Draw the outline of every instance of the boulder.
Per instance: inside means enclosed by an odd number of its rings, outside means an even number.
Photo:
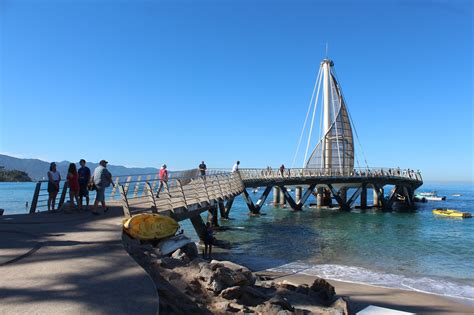
[[[319,298],[321,302],[325,305],[327,305],[331,304],[334,300],[335,295],[335,291],[334,287],[325,280],[321,278],[316,278],[313,283],[310,287],[310,294]]]
[[[236,300],[240,303],[247,306],[255,306],[261,303],[267,299],[267,296],[254,287],[248,286],[234,286],[224,290],[220,293],[220,297],[224,298],[228,300]]]
[[[329,307],[341,312],[339,314],[343,315],[347,315],[349,314],[348,305],[347,301],[344,298],[340,297]]]
[[[273,296],[269,301],[271,304],[280,305],[283,310],[287,310],[292,312],[294,311],[294,307],[289,303],[287,299],[277,294],[278,295]]]

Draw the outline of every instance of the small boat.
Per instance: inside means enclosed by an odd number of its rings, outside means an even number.
[[[420,199],[425,198],[425,200],[437,201],[441,201],[446,200],[446,196],[438,196],[436,191],[432,191],[434,192],[420,192],[414,196]]]
[[[441,216],[459,218],[470,218],[472,217],[471,213],[458,211],[457,210],[449,209],[445,209],[437,208],[439,209],[434,209],[432,212],[433,214]]]
[[[259,189],[257,188],[253,188],[252,192],[255,194],[258,193]]]
[[[452,194],[451,196],[455,197],[459,197],[463,195],[461,194]]]

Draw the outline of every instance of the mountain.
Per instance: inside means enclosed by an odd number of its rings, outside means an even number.
[[[33,180],[39,180],[46,179],[47,173],[49,169],[50,162],[44,161],[37,159],[23,159],[0,154],[0,166],[3,166],[7,170],[16,170],[25,172]],[[158,169],[153,167],[139,168],[130,168],[122,166],[108,164],[107,167],[113,176],[145,174],[157,173]],[[56,162],[58,171],[65,179],[70,162],[68,161],[64,161],[60,162]],[[98,163],[87,162],[87,166],[93,171],[98,165]],[[79,166],[77,162],[75,166]]]

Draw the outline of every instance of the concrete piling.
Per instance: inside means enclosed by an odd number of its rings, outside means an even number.
[[[322,207],[323,205],[324,194],[324,190],[323,187],[319,186],[318,188],[317,186],[317,199],[316,197],[317,205],[318,207]]]
[[[278,198],[280,198],[279,202],[280,206],[285,206],[286,202],[286,199],[284,193],[282,189],[279,189],[280,193],[280,197]]]
[[[297,186],[296,188],[295,186],[295,202],[298,204],[301,200],[302,192],[302,188],[301,186]]]
[[[367,207],[367,187],[364,185],[363,184],[360,196],[360,208],[362,209],[366,209]]]
[[[273,189],[273,205],[278,205],[280,201],[280,188],[277,186],[276,185]]]

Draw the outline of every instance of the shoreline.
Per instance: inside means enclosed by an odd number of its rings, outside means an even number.
[[[219,248],[214,255],[214,259],[231,261],[246,266],[257,275],[276,282],[286,281],[297,284],[310,284],[317,278],[322,278],[326,280],[335,287],[337,296],[349,297],[350,313],[353,314],[370,305],[374,305],[384,307],[420,314],[474,314],[474,299],[451,296],[430,292],[406,288],[391,287],[380,285],[339,279],[296,272],[291,273],[282,271],[275,271],[275,262],[269,264],[266,259],[258,257],[237,257],[225,249]]]
[[[464,299],[443,296],[435,294],[419,292],[405,289],[398,289],[382,287],[368,284],[355,283],[329,279],[324,279],[334,286],[337,296],[348,297],[350,313],[354,314],[359,311],[370,305],[374,305],[419,314],[465,314],[474,313],[474,306],[465,303]],[[272,274],[277,277],[276,281],[286,281],[297,284],[311,284],[317,276],[298,274],[293,274],[289,275],[263,271],[255,274]]]

